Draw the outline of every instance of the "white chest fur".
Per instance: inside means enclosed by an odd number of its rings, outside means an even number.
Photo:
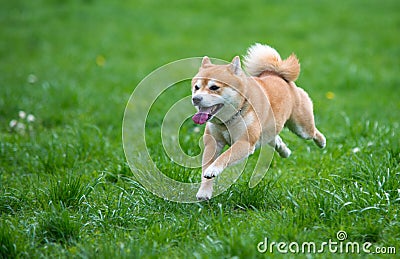
[[[235,142],[242,138],[247,138],[250,133],[248,129],[249,129],[250,125],[254,123],[255,117],[254,119],[254,114],[249,113],[244,116],[239,116],[233,121],[226,126],[211,124],[210,127],[211,133],[215,136],[220,136],[225,143],[229,145],[231,145]]]

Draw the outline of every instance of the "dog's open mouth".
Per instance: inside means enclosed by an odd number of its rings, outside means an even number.
[[[203,124],[212,118],[223,106],[223,104],[216,104],[216,105],[208,107],[199,107],[199,111],[192,117],[192,120],[197,124]]]

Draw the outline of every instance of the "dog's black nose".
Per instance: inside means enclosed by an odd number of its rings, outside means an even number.
[[[192,101],[194,105],[198,105],[202,100],[202,97],[196,96],[192,98]]]

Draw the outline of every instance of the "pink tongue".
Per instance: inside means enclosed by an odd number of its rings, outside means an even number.
[[[209,116],[209,114],[204,112],[199,112],[195,114],[192,118],[193,121],[197,124],[203,124],[208,120]]]

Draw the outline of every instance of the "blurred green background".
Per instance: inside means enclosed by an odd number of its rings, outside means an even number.
[[[367,112],[375,114],[382,110],[387,114],[399,108],[397,101],[387,101],[385,97],[397,92],[396,73],[399,66],[399,28],[398,7],[396,1],[344,1],[339,4],[328,1],[256,1],[252,2],[238,1],[205,2],[197,3],[182,1],[69,1],[15,1],[2,3],[1,18],[1,107],[2,128],[21,109],[33,112],[47,125],[51,126],[76,121],[86,121],[104,126],[119,127],[124,105],[135,86],[150,72],[161,65],[182,58],[207,55],[228,60],[235,55],[243,55],[247,47],[254,42],[267,43],[274,47],[285,57],[294,52],[298,55],[302,64],[302,73],[298,84],[309,90],[311,95],[318,104],[328,90],[334,92],[337,98],[334,103],[324,104],[333,111],[342,111],[359,116]],[[26,81],[31,74],[37,77],[36,83],[30,84]],[[378,88],[383,97],[374,94]],[[372,101],[375,108],[369,107]]]

